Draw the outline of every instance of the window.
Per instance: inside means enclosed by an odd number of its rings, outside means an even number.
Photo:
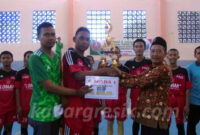
[[[0,14],[0,43],[19,43],[20,41],[20,12],[18,11],[1,11]]]
[[[126,39],[131,39],[142,38],[146,38],[146,11],[142,10],[126,10],[124,11],[123,12],[123,38]]]
[[[37,28],[41,23],[46,22],[52,23],[55,29],[56,17],[56,11],[54,10],[41,10],[39,11],[33,11],[33,22],[32,35],[32,39],[33,43],[37,43],[38,42],[37,37]]]
[[[178,14],[178,38],[180,39],[178,39],[180,43],[200,43],[200,12],[188,11],[179,11]]]
[[[105,37],[108,35],[105,32],[105,27],[106,21],[110,22],[110,14],[111,14],[109,10],[91,10],[87,12],[87,26],[90,31],[91,40],[102,41],[100,40],[105,40]]]

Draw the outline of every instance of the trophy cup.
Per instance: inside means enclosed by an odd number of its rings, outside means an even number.
[[[116,54],[113,54],[112,57],[112,63],[111,67],[118,67],[119,65],[119,60]]]
[[[106,56],[105,54],[102,54],[99,65],[99,68],[107,67],[107,63]]]
[[[103,46],[102,47],[102,53],[99,66],[100,68],[108,66],[107,65],[107,61],[106,56],[109,55],[112,57],[112,63],[111,67],[117,67],[119,64],[119,60],[116,54],[115,55],[116,51],[116,47],[114,42],[113,37],[110,36],[110,32],[112,31],[112,26],[107,20],[106,22],[105,29],[107,34],[108,34],[106,38]]]

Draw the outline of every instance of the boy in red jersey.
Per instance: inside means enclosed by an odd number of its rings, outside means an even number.
[[[169,61],[170,66],[172,70],[173,76],[172,83],[170,87],[169,98],[170,107],[174,108],[172,109],[176,108],[177,112],[175,112],[176,116],[176,122],[178,130],[178,135],[185,135],[184,126],[184,112],[186,116],[187,115],[189,114],[189,90],[192,86],[191,82],[188,79],[188,73],[186,69],[181,67],[177,65],[177,61],[179,58],[179,53],[177,49],[170,49],[168,52],[167,57]]]
[[[89,61],[85,56],[84,58],[84,53],[88,48],[90,44],[90,33],[88,29],[84,27],[80,27],[76,32],[74,37],[73,40],[75,44],[75,48],[67,50],[63,57],[63,83],[65,87],[73,88],[74,89],[78,89],[82,86],[84,86],[84,84],[85,76],[90,75],[95,75],[97,76],[102,75],[106,75],[110,76],[114,75],[118,75],[118,72],[112,68],[102,68],[94,71],[93,69],[91,72],[91,66]],[[94,126],[93,113],[95,106],[95,102],[93,102],[93,99],[85,99],[82,97],[69,96],[67,97],[69,101],[69,102],[65,110],[64,116],[65,122],[65,135],[92,135],[94,131]],[[86,120],[86,117],[90,117],[90,118]]]
[[[32,93],[32,86],[31,77],[30,77],[28,64],[29,56],[34,52],[30,51],[28,51],[24,53],[24,69],[21,70],[17,72],[16,78],[15,82],[16,102],[17,111],[18,121],[21,125],[21,134],[24,135],[28,135],[27,129],[28,125],[28,115],[30,108],[30,101]]]
[[[16,109],[14,93],[14,86],[16,71],[11,68],[11,65],[13,61],[13,56],[11,52],[7,51],[3,51],[0,55],[0,62],[1,62],[3,66],[1,70],[0,68],[0,134],[3,126],[4,126],[4,135],[11,135],[13,122],[16,120]]]
[[[142,39],[136,39],[133,43],[133,49],[136,55],[134,59],[128,60],[125,64],[129,69],[130,73],[133,75],[139,75],[150,68],[151,62],[151,60],[145,58],[144,56],[144,52],[146,48],[146,44],[144,40]],[[135,115],[137,103],[137,100],[140,92],[140,88],[133,88],[131,91],[130,97],[131,99],[131,108],[132,118],[134,121],[132,127],[132,129],[133,135],[138,135],[139,129],[139,123],[135,122]]]

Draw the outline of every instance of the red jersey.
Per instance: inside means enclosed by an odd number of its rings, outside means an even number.
[[[8,111],[14,111],[16,110],[15,97],[14,87],[16,71],[12,70],[8,72],[4,71],[1,68],[0,70],[0,115],[1,113],[3,114]]]
[[[31,78],[29,73],[29,69],[28,68],[24,68],[26,69],[23,69],[17,72],[17,73],[15,81],[15,88],[19,88],[20,90],[20,103],[23,111],[24,110],[30,110],[30,101],[32,94],[32,90],[33,88]]]
[[[125,64],[125,66],[129,68],[130,73],[133,75],[139,75],[145,71],[150,69],[150,67],[152,64],[151,60],[145,58],[144,60],[140,62],[136,62],[135,59],[131,60],[128,60]],[[138,88],[134,88],[136,89],[132,89],[131,92],[131,98],[138,98],[134,96],[134,92],[141,90]],[[137,96],[139,94],[138,92]]]
[[[170,87],[170,91],[169,93],[170,97],[172,95],[178,95],[185,96],[186,89],[190,89],[192,87],[192,83],[190,82],[188,78],[188,74],[186,69],[181,67],[176,68],[178,69],[172,70],[173,76],[172,83]]]
[[[82,57],[77,54],[74,50],[67,50],[63,57],[63,82],[64,86],[69,88],[78,89],[84,86],[84,82],[80,82],[74,78],[73,74],[76,72],[83,71],[87,71],[91,70],[91,66],[88,59],[86,57]],[[77,109],[79,107],[83,107],[87,106],[87,101],[90,99],[84,99],[84,97],[70,96],[68,97],[69,103],[67,107],[71,107]],[[82,111],[79,111],[79,115],[82,115]]]
[[[125,66],[129,68],[130,73],[133,75],[139,75],[143,72],[149,69],[150,69],[150,67],[152,64],[151,60],[147,59],[144,59],[144,60],[140,62],[136,62],[134,58],[133,60],[128,60],[125,64]]]

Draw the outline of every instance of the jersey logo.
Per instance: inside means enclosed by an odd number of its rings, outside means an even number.
[[[77,64],[80,66],[84,66],[83,62],[81,61],[83,60],[78,59]]]
[[[8,85],[4,84],[6,85],[0,85],[0,90],[3,91],[13,91],[14,85]]]
[[[27,83],[29,84],[24,84],[25,88],[28,90],[32,90],[33,86],[32,83]]]
[[[25,75],[21,78],[26,79],[30,78],[29,77],[28,75]]]
[[[135,66],[132,66],[132,69],[135,69]]]
[[[181,84],[174,83],[170,85],[170,89],[174,89],[178,90],[181,85]]]
[[[143,66],[142,69],[147,70],[150,68],[146,66]]]
[[[180,75],[176,75],[176,78],[183,79],[184,79],[184,76]]]
[[[5,76],[1,75],[0,74],[0,78],[3,78]]]

